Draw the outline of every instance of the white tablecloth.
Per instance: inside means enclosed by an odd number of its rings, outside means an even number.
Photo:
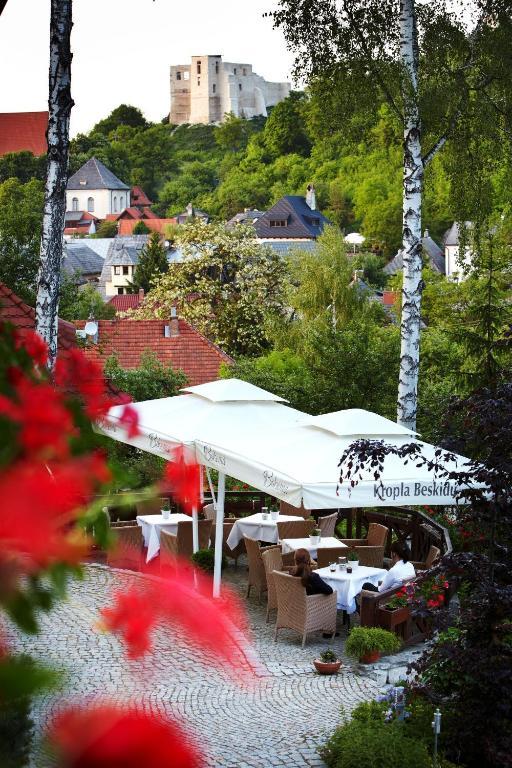
[[[382,580],[387,570],[363,566],[358,566],[354,568],[352,573],[348,574],[345,570],[331,573],[328,566],[314,571],[328,584],[337,592],[337,607],[344,610],[350,614],[355,612],[356,608],[355,598],[360,593],[365,582],[369,582],[377,586],[379,580]]]
[[[178,522],[183,521],[192,521],[191,517],[182,513],[170,514],[169,519],[165,520],[162,515],[146,515],[137,517],[137,524],[141,526],[145,546],[147,547],[147,555],[146,562],[148,562],[158,555],[160,547],[160,535],[162,530],[176,535]]]
[[[227,540],[227,545],[234,550],[243,537],[245,535],[255,540],[273,543],[278,543],[278,536],[277,521],[303,520],[304,518],[299,516],[283,515],[278,515],[276,522],[270,518],[263,520],[261,512],[244,518],[238,519],[233,526]]]
[[[320,548],[346,548],[346,545],[334,537],[322,537],[318,544],[312,544],[310,538],[285,539],[282,540],[282,552],[285,554],[302,548],[307,550],[311,555],[312,558],[316,560],[317,556],[317,550]]]

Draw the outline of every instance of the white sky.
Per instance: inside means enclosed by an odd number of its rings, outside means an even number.
[[[262,18],[263,13],[276,7],[274,0],[74,0],[72,92],[75,103],[72,113],[71,133],[85,132],[122,102],[138,106],[150,120],[157,121],[169,112],[169,65],[188,62],[192,55],[221,54],[225,60],[251,63],[257,73],[269,80],[290,80],[292,61],[280,32],[272,29],[272,19]],[[9,0],[0,20],[0,112],[42,110],[47,109],[50,0]]]

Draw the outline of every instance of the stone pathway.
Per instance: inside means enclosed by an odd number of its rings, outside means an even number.
[[[265,606],[253,598],[246,601],[256,654],[261,665],[253,685],[240,687],[226,673],[213,667],[208,659],[175,630],[160,632],[156,638],[154,651],[139,662],[128,662],[118,639],[100,631],[96,625],[99,609],[107,604],[111,589],[125,588],[143,576],[126,571],[117,571],[98,565],[85,566],[85,579],[72,584],[66,601],[41,620],[42,631],[38,636],[29,638],[12,633],[16,646],[42,661],[65,671],[66,677],[62,692],[42,697],[35,704],[34,716],[38,730],[42,730],[52,713],[66,701],[111,699],[119,702],[129,700],[160,717],[178,717],[207,754],[207,765],[212,767],[241,768],[265,766],[285,766],[289,768],[319,768],[324,765],[317,752],[339,722],[342,710],[348,713],[357,703],[374,697],[384,681],[382,674],[360,674],[359,665],[343,656],[345,629],[332,645],[343,658],[343,666],[338,676],[320,676],[313,670],[312,660],[330,644],[315,633],[302,650],[298,634],[281,629],[278,643],[273,642],[273,625],[265,623]],[[228,566],[223,576],[243,595],[246,587],[246,568],[240,564],[237,569]],[[49,765],[39,756],[35,765]],[[397,662],[403,669],[405,662]]]

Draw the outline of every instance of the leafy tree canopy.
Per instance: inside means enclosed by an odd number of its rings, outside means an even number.
[[[93,133],[100,133],[107,136],[121,126],[126,126],[138,129],[144,129],[149,126],[140,109],[130,105],[122,104],[111,112],[109,116],[97,123],[92,130]]]
[[[147,293],[151,288],[154,282],[158,280],[159,276],[167,272],[169,267],[165,250],[160,240],[160,236],[157,232],[153,232],[140,254],[138,263],[135,270],[133,281],[133,288],[136,290],[142,289]]]

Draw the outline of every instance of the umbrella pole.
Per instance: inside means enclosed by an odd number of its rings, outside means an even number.
[[[192,529],[193,537],[193,552],[195,553],[199,550],[198,533],[198,514],[197,507],[194,506],[192,509],[192,521],[193,525]]]
[[[213,591],[213,597],[220,597],[221,575],[222,559],[223,537],[224,508],[225,494],[225,474],[219,471],[218,476],[217,502],[216,509],[215,557],[214,564]]]

